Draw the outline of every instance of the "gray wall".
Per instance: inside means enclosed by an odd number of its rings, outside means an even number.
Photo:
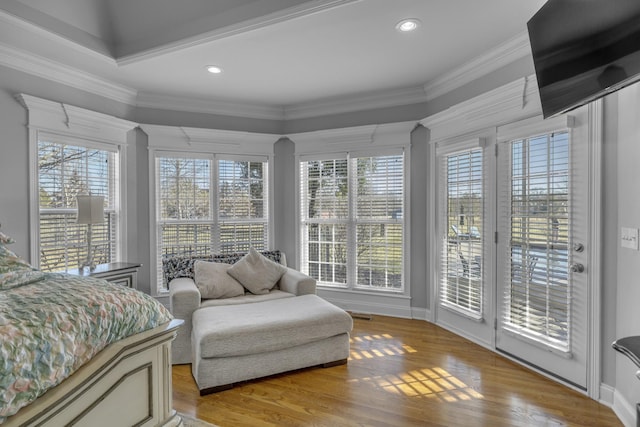
[[[427,192],[429,173],[429,130],[421,126],[416,126],[411,135],[410,180],[410,227],[411,235],[409,255],[410,259],[410,271],[408,275],[411,288],[411,307],[419,311],[426,312],[430,305],[429,298],[430,259],[428,251],[428,236],[429,212],[427,200],[428,196]]]
[[[640,192],[637,187],[640,180],[640,84],[636,84],[618,92],[617,129],[617,176],[610,178],[615,172],[605,176],[605,189],[617,190],[617,226],[614,232],[613,226],[609,227],[612,235],[615,231],[616,242],[611,239],[611,247],[605,248],[605,252],[617,253],[617,259],[606,257],[606,261],[616,266],[616,273],[603,278],[603,286],[616,286],[616,303],[613,312],[603,313],[607,319],[616,319],[615,338],[633,335],[640,335],[640,311],[638,307],[640,300],[640,276],[636,268],[640,263],[640,251],[619,247],[620,227],[640,228]],[[615,389],[632,405],[640,401],[640,381],[634,376],[638,368],[622,355],[616,355]],[[604,342],[603,353],[612,351],[609,347],[610,342]],[[615,223],[616,216],[604,218],[608,224]],[[617,183],[611,185],[608,179],[617,179]],[[615,123],[615,117],[610,117],[608,122]]]
[[[295,144],[287,138],[282,138],[275,143],[274,150],[274,160],[273,165],[274,179],[272,191],[274,204],[273,209],[273,247],[282,250],[287,257],[287,265],[296,267],[296,255],[297,251],[296,236],[296,184]]]

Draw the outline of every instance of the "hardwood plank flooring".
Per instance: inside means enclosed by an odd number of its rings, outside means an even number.
[[[558,384],[503,357],[428,322],[379,316],[373,316],[372,320],[355,319],[349,364],[327,368],[312,368],[243,383],[227,391],[200,397],[188,365],[173,366],[173,403],[176,410],[223,427],[298,426],[492,426],[623,426],[612,410],[565,386]]]

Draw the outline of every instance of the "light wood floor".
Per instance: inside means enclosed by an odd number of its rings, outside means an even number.
[[[355,319],[350,358],[347,365],[328,368],[313,368],[244,383],[230,390],[200,397],[188,365],[173,366],[173,386],[174,408],[178,411],[224,427],[252,426],[503,426],[622,426],[611,409],[443,329],[424,321],[375,316],[370,320]]]

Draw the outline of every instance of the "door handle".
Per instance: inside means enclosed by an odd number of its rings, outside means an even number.
[[[584,272],[585,268],[583,264],[579,263],[572,263],[570,266],[570,270],[575,273],[580,273]]]

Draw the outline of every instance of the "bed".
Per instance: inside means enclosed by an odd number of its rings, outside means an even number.
[[[11,240],[0,232],[0,426],[61,426],[72,425],[83,426],[180,426],[182,421],[172,408],[171,365],[171,343],[182,321],[174,319],[165,307],[153,298],[139,291],[92,277],[82,277],[59,273],[45,273],[34,268],[11,252],[6,246]]]

